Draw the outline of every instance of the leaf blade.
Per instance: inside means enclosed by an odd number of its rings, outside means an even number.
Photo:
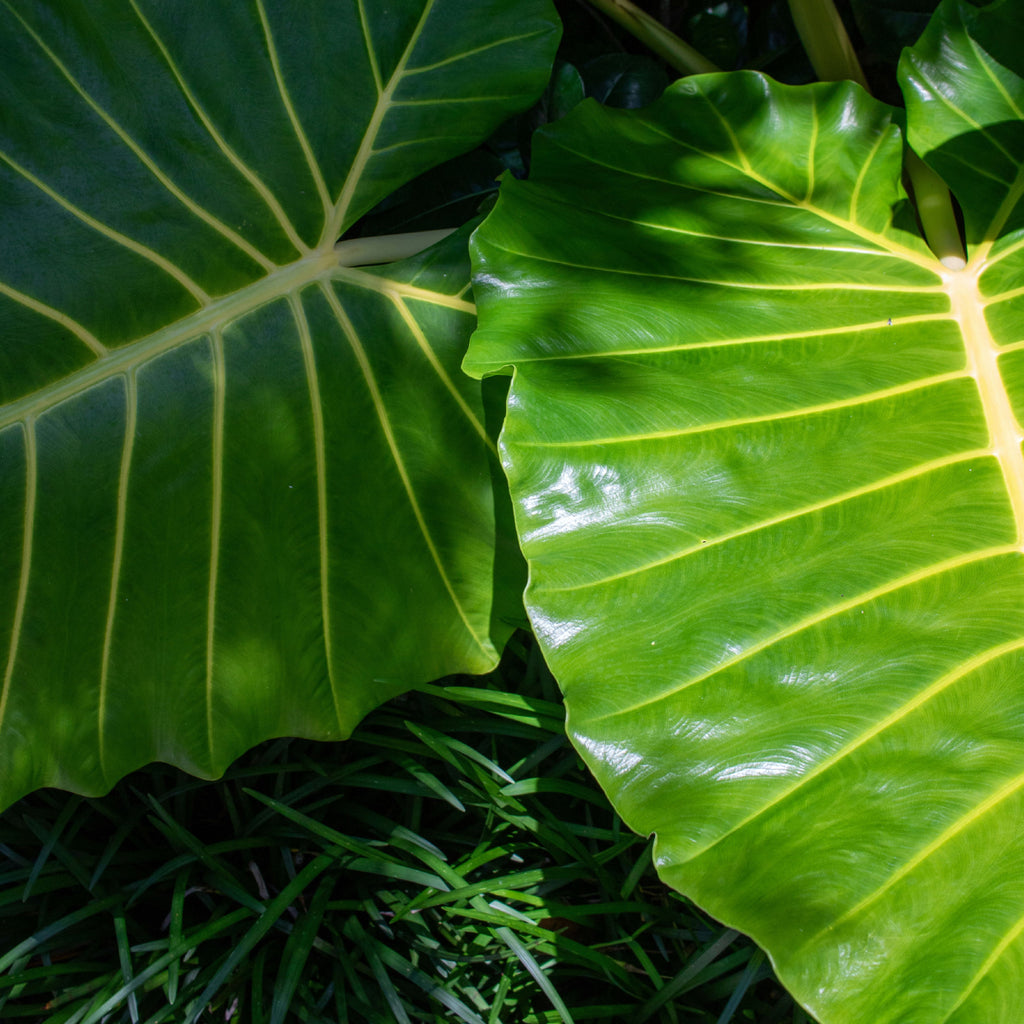
[[[1021,479],[1019,343],[1015,227],[998,213],[1017,185],[976,189],[994,244],[956,275],[927,255],[909,220],[899,184],[899,139],[885,110],[848,85],[790,89],[750,75],[696,77],[636,116],[579,109],[535,147],[532,182],[505,181],[499,203],[473,241],[480,326],[464,366],[477,375],[514,370],[509,415],[500,444],[531,574],[526,606],[566,698],[572,739],[633,829],[657,835],[655,859],[663,878],[766,946],[783,981],[821,1020],[1013,1021],[1021,933],[1020,843],[1012,838],[1024,779],[1019,730]],[[1008,252],[997,286],[986,261],[999,245]],[[944,58],[969,67],[972,54],[960,48]]]
[[[342,738],[370,707],[405,688],[456,671],[486,671],[511,628],[494,614],[494,443],[485,429],[482,392],[458,378],[458,362],[473,319],[464,233],[391,267],[359,270],[345,266],[353,247],[334,243],[355,217],[420,171],[471,146],[543,88],[557,24],[547,0],[532,0],[517,13],[488,0],[462,20],[463,0],[284,5],[278,2],[193,12],[145,2],[50,5],[12,0],[0,6],[0,215],[20,226],[0,243],[0,413],[4,543],[0,548],[0,801],[8,803],[40,784],[100,793],[126,772],[157,757],[211,777],[256,741],[281,734]],[[401,115],[379,105],[373,70],[408,80],[392,57],[403,52],[431,70],[429,100]],[[410,146],[357,156],[378,112],[381,127]],[[444,115],[454,100],[466,109],[458,122]]]

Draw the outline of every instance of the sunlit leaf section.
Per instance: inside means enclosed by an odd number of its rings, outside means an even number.
[[[782,979],[824,1024],[867,1021],[983,1024],[1019,1021],[1024,925],[1024,724],[1022,373],[1020,162],[1006,175],[995,166],[1024,136],[1014,103],[1021,81],[974,45],[956,8],[943,6],[946,30],[907,59],[920,97],[909,104],[911,141],[930,102],[956,106],[961,122],[921,150],[965,154],[952,181],[970,225],[981,225],[963,272],[949,272],[926,251],[900,185],[900,136],[887,109],[850,84],[787,88],[756,74],[704,76],[675,85],[657,105],[630,115],[583,107],[538,142],[530,182],[506,181],[498,207],[475,236],[475,288],[481,319],[465,366],[477,375],[515,370],[501,447],[531,578],[527,607],[567,701],[573,738],[626,820],[641,833],[657,833],[656,860],[665,879],[767,948]],[[959,87],[984,75],[989,89]]]

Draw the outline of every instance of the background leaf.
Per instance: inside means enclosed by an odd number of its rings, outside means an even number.
[[[985,16],[947,3],[935,28],[905,65],[911,137],[963,198],[970,262],[963,272],[946,272],[919,240],[899,183],[901,141],[889,110],[849,83],[790,88],[749,73],[688,79],[646,111],[627,115],[586,104],[536,143],[532,182],[506,180],[498,206],[474,237],[480,326],[465,365],[476,374],[515,370],[502,448],[530,573],[527,609],[565,695],[573,738],[630,826],[657,835],[655,861],[665,879],[767,948],[783,981],[824,1022],[1016,1022],[1024,1011],[1019,995],[1024,945],[1022,660],[1024,463],[1021,453],[1022,250],[1019,238],[1023,82],[978,45]],[[1003,28],[1020,16],[1020,4],[1004,7]]]
[[[516,3],[428,0],[170,5],[137,1],[53,3],[0,3],[0,399],[0,801],[48,784],[95,794],[138,764],[157,758],[215,776],[241,751],[268,735],[343,737],[367,709],[416,682],[491,667],[510,625],[497,620],[494,606],[495,536],[490,450],[482,394],[458,374],[458,358],[474,319],[463,236],[386,270],[357,270],[352,264],[392,259],[387,244],[336,241],[363,213],[416,174],[474,145],[543,89],[558,33],[545,0]]]
[[[581,70],[587,94],[606,106],[632,109],[648,105],[656,100],[668,85],[668,77],[662,66],[652,58],[624,53],[612,53],[597,57],[587,63]]]

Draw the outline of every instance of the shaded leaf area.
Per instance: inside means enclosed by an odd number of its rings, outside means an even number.
[[[664,879],[766,947],[787,987],[823,1021],[1009,1022],[1019,1020],[1024,921],[1020,824],[1024,795],[1022,708],[1024,464],[1021,454],[1021,216],[1024,83],[971,38],[985,15],[947,3],[934,30],[903,68],[911,137],[950,179],[964,208],[970,261],[965,272],[946,272],[919,240],[899,182],[901,140],[887,109],[848,84],[787,88],[754,74],[699,77],[672,87],[660,103],[633,116],[585,106],[538,141],[532,182],[505,181],[499,206],[475,236],[475,282],[481,322],[465,365],[476,374],[515,370],[501,446],[531,577],[527,609],[567,700],[570,733],[625,820],[642,834],[657,833],[655,860]]]
[[[107,0],[97,4],[4,3],[1,12],[3,114],[0,168],[7,222],[18,226],[4,238],[3,312],[5,328],[4,397],[12,398],[51,382],[64,370],[89,364],[96,345],[112,347],[137,339],[334,241],[362,214],[413,176],[479,142],[509,113],[540,93],[557,33],[549,7],[539,0],[518,6],[514,19],[495,3],[466,4],[455,0],[406,0],[400,4],[358,3],[251,4],[198,10]]]
[[[279,740],[245,755],[219,783],[203,785],[161,765],[136,773],[98,801],[40,792],[12,807],[0,825],[0,918],[6,940],[0,954],[0,1016],[11,1021],[187,1020],[353,1022],[381,1020],[495,1022],[510,1024],[637,1019],[669,1024],[802,1021],[751,943],[706,919],[656,880],[645,841],[625,831],[566,741],[557,690],[536,650],[514,639],[500,671],[480,681],[455,679],[428,698],[414,693],[371,715],[343,747]]]
[[[436,229],[467,220],[489,210],[498,191],[500,177],[507,169],[518,176],[526,175],[534,130],[565,115],[585,94],[608,106],[632,109],[648,105],[658,97],[670,81],[665,71],[653,58],[623,53],[609,53],[587,62],[578,69],[562,61],[556,61],[548,85],[535,105],[501,125],[482,146],[427,172],[390,195],[351,228],[346,237],[358,237],[404,231]]]
[[[369,708],[412,684],[456,671],[487,672],[511,629],[494,609],[496,566],[493,451],[480,390],[460,377],[458,363],[474,319],[463,234],[407,262],[368,272],[348,265],[390,259],[387,248],[334,246],[339,236],[363,213],[416,174],[474,145],[542,91],[558,32],[545,0],[515,5],[428,0],[185,7],[113,1],[97,3],[0,3],[0,220],[11,227],[0,241],[0,680],[0,803],[45,784],[98,793],[127,771],[156,758],[214,776],[251,744],[278,734],[343,737]]]

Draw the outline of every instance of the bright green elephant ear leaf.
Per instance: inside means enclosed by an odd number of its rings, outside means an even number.
[[[495,603],[494,453],[480,388],[462,378],[458,364],[474,320],[465,235],[386,268],[355,269],[422,250],[429,239],[336,241],[369,208],[413,176],[477,143],[544,88],[558,29],[547,1],[461,0],[248,0],[244,3],[172,4],[135,0],[6,0],[0,4],[0,501],[0,805],[44,784],[95,794],[138,765],[159,758],[209,777],[258,740],[274,735],[342,738],[368,709],[411,685],[451,672],[488,670],[509,629]]]
[[[964,207],[971,261],[964,272],[947,271],[922,244],[900,185],[901,139],[888,110],[849,83],[786,88],[754,73],[704,76],[679,83],[648,110],[624,114],[584,105],[535,146],[532,182],[506,181],[498,207],[475,235],[475,286],[481,321],[465,365],[479,375],[514,369],[502,449],[531,578],[527,607],[565,694],[573,738],[626,821],[641,833],[657,832],[656,860],[666,880],[768,948],[782,980],[826,1024],[1017,1024],[1024,1016],[1024,478],[1020,423],[1024,418],[1024,82],[973,41],[962,22],[983,25],[984,16],[950,4],[906,66],[911,137],[951,180]]]

